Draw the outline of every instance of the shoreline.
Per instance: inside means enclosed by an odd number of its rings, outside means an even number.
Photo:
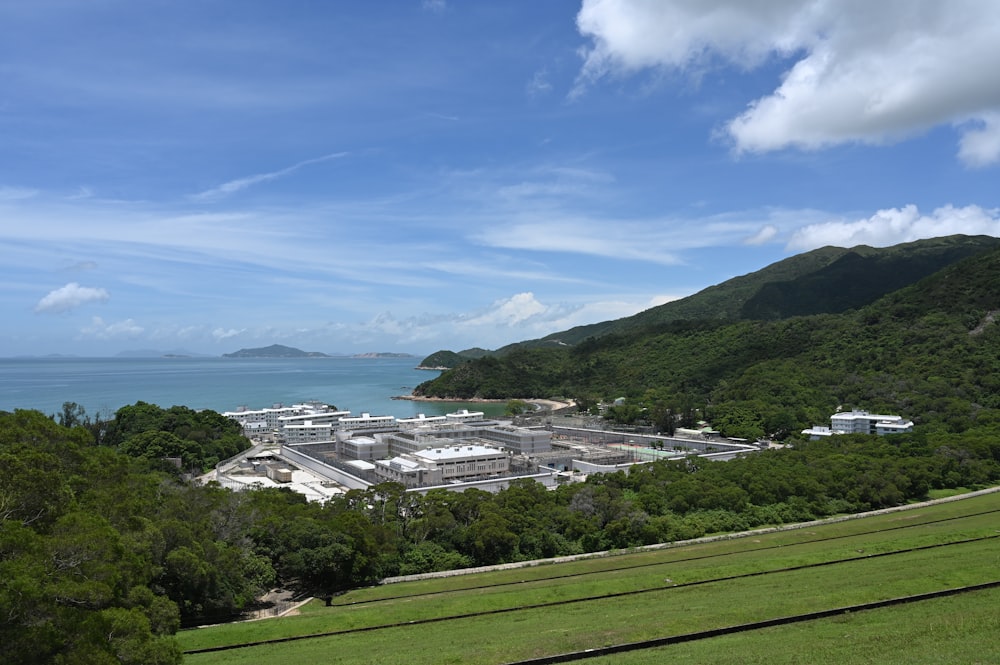
[[[507,399],[469,398],[447,398],[424,396],[410,395],[404,395],[394,396],[390,399],[397,400],[403,400],[419,402],[467,403],[505,403],[513,399],[517,399],[535,405],[540,409],[555,410],[577,406],[574,400],[563,401],[541,398],[511,398]]]

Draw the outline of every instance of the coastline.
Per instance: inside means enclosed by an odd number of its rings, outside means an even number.
[[[498,399],[476,398],[447,398],[424,396],[410,395],[404,395],[394,396],[390,399],[397,400],[403,400],[419,402],[468,403],[505,403],[513,399],[517,399],[537,406],[539,409],[554,410],[572,407],[576,405],[575,401],[559,401],[550,399],[538,398],[522,398]]]

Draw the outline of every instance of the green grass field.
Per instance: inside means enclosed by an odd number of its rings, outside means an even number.
[[[187,663],[254,663],[276,658],[283,663],[496,663],[679,634],[1000,579],[1000,513],[984,512],[1000,509],[1000,493],[886,515],[794,530],[580,561],[390,585],[358,590],[337,598],[335,608],[313,601],[299,616],[182,631],[178,638],[184,650],[373,627],[370,631],[186,656]],[[818,662],[932,662],[875,658],[872,644],[885,644],[889,651],[913,647],[917,655],[928,653],[929,644],[949,644],[932,625],[936,614],[919,608],[933,606],[965,608],[947,621],[960,621],[962,630],[978,635],[979,653],[992,653],[981,646],[998,640],[995,590],[747,633],[593,660],[602,663],[648,663],[684,658],[679,662]],[[816,647],[814,632],[838,644],[840,657],[819,661],[809,655]],[[720,660],[728,650],[738,654],[745,641],[749,659]],[[437,622],[385,627],[379,626],[430,620]],[[974,662],[964,657],[933,662]],[[485,611],[501,612],[482,616],[462,616]],[[823,658],[835,650],[823,648]]]

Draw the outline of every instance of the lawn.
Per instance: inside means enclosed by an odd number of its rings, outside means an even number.
[[[1000,508],[1000,493],[982,497],[886,515],[794,530],[568,563],[360,589],[336,600],[356,604],[329,608],[313,602],[301,616],[185,631],[178,637],[184,650],[370,627],[374,630],[221,652],[187,655],[185,663],[250,663],[278,657],[282,663],[500,663],[522,658],[666,636],[993,580],[1000,576],[1000,546],[997,514],[973,514]],[[601,662],[646,662],[641,651]],[[861,613],[873,616],[904,610],[896,608]],[[390,624],[433,620],[438,622],[378,628]],[[702,643],[682,645],[694,654]],[[463,616],[483,611],[502,611],[484,616]],[[812,568],[783,570],[811,564],[828,564]],[[768,629],[795,634],[791,627]],[[670,646],[671,660],[681,645]],[[743,635],[705,641],[742,639]]]

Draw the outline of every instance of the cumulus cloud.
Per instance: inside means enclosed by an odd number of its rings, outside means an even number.
[[[986,114],[981,118],[971,123],[971,127],[967,128],[960,141],[959,158],[965,163],[973,167],[983,167],[997,161],[1000,156],[1000,113]]]
[[[63,312],[91,302],[106,302],[110,297],[109,293],[103,288],[84,287],[74,281],[60,288],[52,291],[42,298],[35,306],[35,312]]]
[[[877,144],[896,141],[939,124],[956,124],[963,133],[959,156],[968,166],[983,166],[1000,161],[1000,133],[996,115],[1000,108],[1000,80],[990,74],[1000,65],[1000,3],[977,0],[956,0],[946,3],[935,0],[846,0],[834,3],[823,0],[703,0],[585,0],[576,20],[580,33],[591,40],[577,84],[577,93],[604,76],[627,74],[649,68],[665,68],[694,73],[723,61],[748,70],[779,57],[794,60],[774,93],[749,102],[747,110],[726,124],[723,131],[738,152],[762,152],[791,147],[815,149],[846,142]]]
[[[291,174],[306,166],[347,156],[347,152],[337,152],[315,158],[304,160],[285,168],[270,172],[253,175],[229,181],[218,186],[194,195],[193,199],[199,201],[210,201],[223,198],[260,183],[280,178]]]
[[[922,239],[956,234],[1000,236],[1000,210],[983,208],[974,205],[958,208],[951,206],[938,208],[928,215],[922,215],[914,204],[902,207],[880,210],[869,218],[850,221],[839,220],[808,225],[795,231],[788,244],[789,249],[795,251],[805,251],[828,245],[847,247],[862,244],[881,247]]]
[[[111,323],[107,323],[100,317],[93,317],[91,324],[80,331],[84,334],[102,339],[123,338],[133,338],[139,336],[144,332],[144,328],[136,323],[136,321],[130,318],[122,321]]]
[[[483,325],[492,326],[516,326],[534,317],[546,312],[548,308],[540,303],[531,292],[518,293],[507,299],[497,301],[484,311],[463,321],[464,325],[477,326]]]

